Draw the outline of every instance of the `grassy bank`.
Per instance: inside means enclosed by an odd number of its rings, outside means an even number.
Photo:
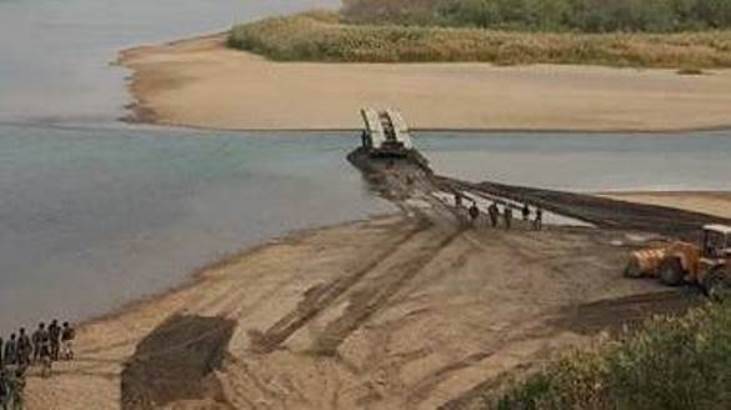
[[[540,63],[679,68],[731,67],[731,31],[714,31],[661,34],[623,33],[601,34],[512,32],[470,28],[453,28],[421,26],[400,26],[352,25],[341,22],[339,14],[322,12],[267,19],[234,27],[229,38],[230,46],[263,55],[273,60],[286,61],[370,62],[430,62],[479,61],[504,65]]]
[[[731,409],[731,303],[696,309],[681,318],[654,319],[639,332],[590,352],[576,353],[553,364],[506,392],[503,397],[492,402],[488,407],[502,409],[706,409]]]
[[[356,23],[372,23],[383,24],[387,22],[400,24],[436,25],[463,27],[501,28],[534,31],[571,31],[600,33],[617,31],[634,32],[673,32],[731,28],[731,1],[726,0],[512,0],[343,0],[343,13],[349,21]]]

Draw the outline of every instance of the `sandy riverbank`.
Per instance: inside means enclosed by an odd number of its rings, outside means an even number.
[[[136,113],[139,120],[168,124],[225,129],[354,129],[362,126],[356,110],[365,105],[400,107],[414,127],[422,129],[620,130],[672,130],[731,126],[731,70],[714,70],[709,75],[681,76],[670,70],[644,70],[581,66],[534,66],[500,67],[477,63],[385,64],[276,63],[252,54],[225,48],[223,34],[155,46],[136,48],[121,52],[120,63],[134,71],[130,87],[137,102]]]
[[[623,192],[621,193],[609,193],[601,195],[606,197],[621,200],[646,204],[665,206],[709,214],[726,218],[731,218],[731,192]]]
[[[297,233],[244,252],[198,274],[194,283],[87,324],[79,330],[76,362],[59,364],[52,379],[29,378],[28,408],[89,409],[137,408],[149,403],[170,408],[358,408],[433,408],[451,400],[470,401],[479,396],[483,385],[503,373],[542,360],[566,347],[589,343],[596,332],[634,318],[640,312],[666,311],[686,304],[653,281],[632,281],[621,277],[627,249],[612,245],[617,239],[625,240],[622,233],[588,229],[553,228],[536,234],[519,225],[514,232],[487,230],[459,232],[393,216]],[[731,201],[728,194],[660,193],[653,196],[693,202],[691,209],[707,209],[719,199]]]
[[[614,235],[578,230],[556,230],[543,233],[490,231],[452,232],[393,216],[297,234],[246,253],[203,273],[196,284],[141,304],[109,318],[91,323],[81,329],[77,347],[78,361],[59,364],[52,379],[29,378],[28,408],[90,409],[143,408],[149,404],[169,408],[289,408],[306,409],[370,407],[375,408],[431,408],[458,397],[480,383],[514,367],[546,357],[554,349],[588,341],[590,333],[616,322],[619,313],[603,316],[600,310],[585,322],[572,308],[600,299],[642,295],[643,302],[665,301],[661,288],[651,281],[627,281],[620,276],[625,250],[611,245]],[[625,299],[610,304],[622,311]]]

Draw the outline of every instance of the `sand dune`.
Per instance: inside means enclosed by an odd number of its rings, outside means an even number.
[[[160,123],[226,129],[353,129],[362,126],[356,110],[365,105],[392,106],[401,108],[414,127],[424,129],[490,129],[639,130],[669,130],[731,126],[731,70],[718,70],[703,76],[681,76],[670,70],[645,70],[579,66],[534,66],[500,67],[477,63],[375,64],[275,63],[249,53],[224,48],[224,34],[158,46],[144,47],[123,51],[119,61],[134,71],[131,89],[138,103],[136,112],[139,118]]]

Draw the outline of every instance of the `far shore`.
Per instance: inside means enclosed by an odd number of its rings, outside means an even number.
[[[413,129],[426,130],[493,131],[661,132],[731,128],[731,70],[710,70],[705,75],[690,76],[677,74],[675,70],[546,65],[499,67],[484,63],[368,64],[272,62],[260,56],[225,47],[226,32],[154,46],[145,46],[122,51],[118,62],[134,71],[129,86],[135,101],[129,120],[169,125],[228,130],[349,130],[362,128],[358,110],[364,106],[387,106],[400,108]]]

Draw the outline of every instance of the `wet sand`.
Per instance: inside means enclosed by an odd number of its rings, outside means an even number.
[[[682,76],[671,70],[646,70],[580,66],[552,66],[548,65],[501,67],[478,63],[378,64],[277,63],[249,53],[228,49],[224,45],[225,35],[221,34],[157,46],[141,47],[121,52],[120,63],[134,71],[130,87],[136,102],[135,119],[165,124],[224,129],[354,129],[362,126],[357,110],[366,105],[399,107],[414,127],[419,129],[524,130],[635,130],[639,131],[714,128],[731,126],[731,70],[716,70],[702,76]]]

